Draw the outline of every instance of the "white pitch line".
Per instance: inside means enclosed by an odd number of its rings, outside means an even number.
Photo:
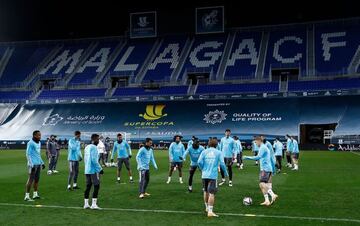
[[[360,223],[360,219],[338,218],[328,218],[316,217],[294,216],[271,215],[255,214],[231,213],[223,213],[217,212],[219,215],[224,216],[247,217],[270,218],[284,219],[305,220],[324,221],[351,222]],[[140,212],[163,213],[184,214],[201,215],[205,215],[205,212],[191,211],[179,211],[171,210],[149,209],[137,209],[115,208],[102,208],[101,211],[113,211],[136,212]],[[40,205],[42,204],[34,205],[24,204],[4,203],[0,203],[0,206],[8,206],[25,207],[42,208],[75,209],[80,210],[84,209],[81,207],[72,207],[53,205]]]
[[[360,153],[355,152],[353,151],[349,151],[352,153],[356,155],[359,155],[360,157]]]

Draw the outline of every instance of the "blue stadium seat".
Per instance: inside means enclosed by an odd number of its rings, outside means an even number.
[[[137,74],[141,68],[145,60],[152,48],[154,44],[154,40],[152,39],[148,39],[144,40],[130,40],[124,47],[120,52],[119,54],[110,68],[107,73],[107,76],[113,75],[124,75],[124,73],[128,75],[137,75]],[[124,63],[124,64],[129,65],[137,65],[137,67],[136,68],[130,67],[131,68],[123,67],[117,67],[119,63],[120,60],[124,57],[126,53],[129,54],[128,57]],[[106,76],[104,76],[104,80],[105,78]],[[129,51],[132,50],[131,52]]]
[[[295,28],[278,31],[274,31],[270,33],[270,34],[265,61],[264,76],[266,78],[270,77],[272,68],[280,67],[284,67],[289,64],[291,68],[294,65],[298,65],[300,68],[301,76],[305,76],[307,72],[306,57],[307,59],[306,49],[307,45],[306,30],[305,26],[300,25]]]
[[[238,79],[250,79],[255,78],[255,74],[257,69],[259,56],[260,44],[262,36],[261,32],[249,32],[245,33],[237,33],[230,53],[229,58],[226,63],[226,68],[224,78],[225,80]]]
[[[315,26],[315,56],[316,76],[323,76],[340,75],[347,74],[348,67],[360,43],[360,34],[359,25],[347,25],[327,24],[323,25],[319,24]]]
[[[2,76],[0,79],[0,83],[2,86],[6,85],[8,86],[19,85],[42,61],[51,50],[54,47],[50,45],[24,44],[26,45],[20,45],[16,46],[12,55],[9,61],[6,66]]]
[[[80,42],[75,42],[77,43],[69,42],[65,43],[63,47],[51,60],[39,73],[41,75],[46,76],[50,76],[54,77],[55,76],[59,79],[60,79],[64,77],[68,74],[72,73],[76,66],[76,64],[74,64],[72,60],[64,60],[64,64],[60,64],[60,62],[55,62],[59,57],[63,56],[68,59],[75,54],[76,54],[78,60],[77,64],[81,58],[81,57],[89,46],[91,42],[89,41],[82,41]],[[70,65],[72,64],[74,65],[71,69]]]
[[[94,66],[80,67],[79,70],[83,71],[81,72],[77,72],[73,77],[69,83],[70,84],[91,84],[92,80],[96,75],[104,70],[107,61],[115,48],[119,43],[119,41],[109,41],[105,42],[100,42],[96,48],[92,51],[92,53],[88,59],[84,64],[86,64],[91,65],[91,62],[102,62],[102,58],[104,60],[103,64]]]
[[[279,83],[273,82],[271,83],[260,83],[238,84],[232,84],[210,85],[199,85],[197,89],[196,94],[207,94],[226,93],[244,93],[251,92],[249,93],[262,92],[275,92],[279,91]]]
[[[29,98],[31,94],[31,91],[0,91],[0,99],[4,101],[9,100],[24,100]]]
[[[343,89],[360,88],[360,78],[356,78],[348,79],[344,78],[346,79],[325,80],[311,81],[295,81],[289,82],[288,86],[288,90],[291,91],[299,91],[320,90],[330,90]]]
[[[179,75],[178,80],[181,80],[187,71],[197,70],[201,69],[205,70],[209,72],[217,73],[220,63],[223,51],[226,44],[226,39],[227,37],[225,33],[220,35],[197,36],[191,48],[189,55],[187,57],[183,67]],[[195,50],[198,50],[198,53],[196,54]]]
[[[143,81],[151,81],[149,80],[158,81],[169,81],[171,75],[174,70],[177,66],[186,40],[186,36],[171,36],[165,38],[156,55],[157,56],[149,65]],[[157,63],[160,59],[169,59],[169,62],[165,63]]]

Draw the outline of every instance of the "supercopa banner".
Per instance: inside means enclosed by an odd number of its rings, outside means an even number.
[[[137,38],[156,37],[157,35],[157,15],[155,11],[151,12],[130,13],[130,38]]]
[[[169,140],[176,134],[182,134],[186,140],[193,135],[205,140],[210,136],[222,136],[227,128],[231,129],[233,134],[240,135],[243,139],[247,139],[256,134],[264,134],[269,137],[280,136],[287,134],[298,135],[299,129],[299,124],[320,124],[335,123],[339,124],[335,132],[342,134],[357,134],[360,129],[360,124],[356,118],[360,113],[360,103],[356,97],[338,97],[275,99],[217,100],[171,101],[163,101],[115,103],[89,103],[34,105],[3,106],[0,110],[7,111],[0,120],[0,140],[25,140],[30,138],[33,130],[40,129],[44,137],[55,134],[62,138],[70,138],[75,130],[81,130],[86,138],[92,133],[109,134],[110,137],[115,138],[117,132],[125,132],[131,134],[131,140],[141,140],[147,137],[160,140]]]
[[[222,6],[218,6],[216,7],[212,7],[196,8],[196,16],[195,14],[196,22],[196,34],[217,33],[224,32],[224,7]]]

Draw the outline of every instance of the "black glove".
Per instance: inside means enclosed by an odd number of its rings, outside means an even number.
[[[182,160],[183,160],[183,157],[180,156],[179,159]]]
[[[82,157],[79,157],[79,161],[81,162],[82,161]]]
[[[111,163],[113,163],[113,161],[115,160],[111,159]]]
[[[102,175],[104,174],[104,171],[102,170],[98,173]]]
[[[45,168],[45,164],[42,164],[41,166],[43,171]]]
[[[132,155],[129,155],[129,159],[131,159]]]

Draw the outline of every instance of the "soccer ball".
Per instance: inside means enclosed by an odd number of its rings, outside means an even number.
[[[252,198],[248,197],[245,197],[243,200],[243,204],[247,206],[253,205],[252,204]]]

